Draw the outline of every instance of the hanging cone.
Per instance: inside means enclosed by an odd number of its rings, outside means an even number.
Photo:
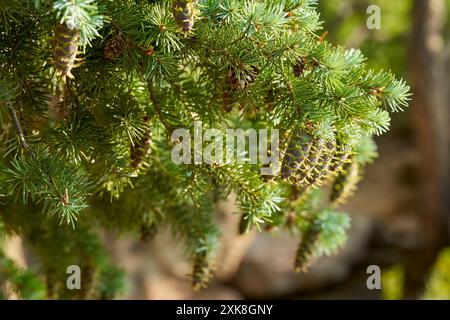
[[[259,72],[259,68],[252,66],[244,71],[237,75],[234,69],[232,68],[229,69],[224,81],[222,99],[225,112],[231,112],[235,103],[234,98],[236,92],[247,89],[249,85],[254,82]]]
[[[310,264],[315,257],[316,246],[320,236],[321,230],[320,226],[313,221],[306,231],[303,234],[296,254],[295,261],[295,272],[306,272]]]
[[[309,179],[312,177],[317,167],[320,166],[320,162],[322,158],[322,154],[324,149],[324,143],[322,139],[314,139],[310,148],[308,154],[295,174],[296,185],[306,190],[309,186],[308,178]]]
[[[194,290],[198,290],[206,288],[209,282],[212,277],[212,269],[208,260],[207,253],[204,249],[203,251],[195,253],[194,258],[193,269],[191,277],[192,281],[192,286]]]
[[[335,206],[342,204],[351,196],[356,189],[357,184],[360,180],[359,171],[359,166],[356,160],[344,164],[342,170],[335,179],[332,188],[330,195],[330,202]]]
[[[106,43],[104,49],[104,56],[106,59],[113,60],[119,58],[123,51],[125,46],[125,41],[121,33],[119,33],[119,34],[109,39]]]
[[[331,173],[337,174],[341,171],[342,171],[343,167],[345,164],[350,162],[350,158],[352,154],[352,152],[346,147],[338,144],[336,147],[336,151],[333,157],[332,163],[331,163],[329,168]]]
[[[289,141],[288,146],[284,155],[281,168],[281,177],[284,179],[288,179],[292,180],[295,176],[300,168],[302,167],[304,162],[306,161],[310,151],[313,146],[313,137],[309,134],[303,131],[293,134]]]
[[[334,142],[327,142],[322,150],[322,154],[320,160],[313,170],[313,173],[306,179],[309,186],[315,187],[321,185],[324,180],[331,174],[330,167],[332,163],[334,155],[336,151],[336,146]]]
[[[304,58],[300,58],[297,62],[293,67],[293,71],[295,76],[298,78],[302,77],[306,69],[307,65],[307,63],[305,59]]]

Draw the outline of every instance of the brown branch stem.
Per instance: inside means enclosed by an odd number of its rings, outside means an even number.
[[[14,122],[19,139],[21,145],[24,150],[30,151],[30,147],[28,143],[27,143],[19,120],[17,115],[17,111],[13,108],[11,108],[12,117]]]

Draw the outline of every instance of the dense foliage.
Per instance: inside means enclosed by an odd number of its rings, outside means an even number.
[[[239,230],[244,233],[255,226],[263,231],[289,227],[301,240],[295,263],[298,270],[304,270],[313,257],[335,252],[345,241],[350,218],[336,209],[354,190],[365,166],[376,156],[376,147],[372,137],[386,132],[390,124],[390,113],[400,111],[407,106],[409,87],[390,72],[368,69],[361,51],[332,45],[323,38],[316,0],[202,0],[147,1],[141,0],[108,1],[80,0],[0,0],[0,152],[3,156],[0,165],[1,220],[4,232],[18,234],[27,242],[40,261],[37,278],[15,268],[0,255],[0,282],[31,280],[26,285],[38,287],[39,278],[46,283],[45,296],[53,298],[111,298],[120,287],[120,271],[111,266],[96,235],[99,229],[110,229],[147,239],[161,228],[169,226],[185,245],[193,264],[192,283],[195,288],[203,287],[212,274],[211,261],[218,248],[220,232],[214,221],[214,208],[217,202],[233,193],[242,218]],[[280,129],[281,172],[274,176],[261,176],[260,165],[243,163],[175,165],[171,158],[171,150],[178,142],[171,139],[173,129],[192,128],[194,121],[202,121],[204,127],[224,131],[228,128]],[[66,267],[73,264],[80,265],[83,277],[82,291],[70,291],[65,287]]]

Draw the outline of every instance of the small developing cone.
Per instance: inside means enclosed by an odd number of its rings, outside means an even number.
[[[330,195],[330,202],[335,206],[343,204],[353,193],[356,189],[357,184],[360,180],[359,171],[359,166],[357,161],[353,160],[353,162],[345,163],[342,170],[335,179],[332,188]]]
[[[306,69],[307,65],[306,61],[304,58],[300,58],[297,62],[293,67],[293,71],[295,76],[298,78],[302,77]]]
[[[113,60],[119,58],[123,51],[125,46],[125,42],[123,37],[121,33],[119,33],[119,34],[109,39],[106,43],[104,49],[104,56],[106,59]]]
[[[247,69],[241,71],[239,76],[233,68],[229,69],[224,81],[222,99],[225,112],[231,112],[235,103],[234,98],[236,92],[247,89],[249,85],[253,83],[259,73],[259,69],[255,66],[252,66]]]
[[[332,163],[331,163],[329,168],[332,173],[337,174],[341,171],[342,171],[343,167],[345,164],[350,162],[350,158],[352,153],[344,147],[340,145],[336,146],[336,151],[333,157]]]

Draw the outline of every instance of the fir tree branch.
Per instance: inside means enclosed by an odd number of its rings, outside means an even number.
[[[175,1],[180,7],[195,3],[195,10],[173,13],[173,1],[116,1],[70,0],[43,1],[15,0],[0,8],[0,139],[8,140],[14,125],[18,138],[13,134],[12,145],[26,151],[13,158],[9,151],[1,160],[0,187],[7,192],[0,216],[8,220],[8,227],[30,241],[41,258],[51,297],[89,298],[90,289],[77,293],[68,293],[56,270],[72,261],[72,252],[79,253],[88,288],[95,287],[95,275],[101,279],[101,297],[112,297],[118,282],[108,283],[108,276],[117,276],[116,270],[107,267],[88,229],[95,225],[129,232],[166,224],[183,239],[194,264],[192,275],[194,287],[201,287],[210,274],[209,258],[217,246],[218,232],[214,219],[213,202],[232,193],[243,216],[242,231],[254,226],[269,227],[288,224],[285,212],[294,213],[290,223],[292,232],[312,230],[299,252],[299,265],[308,257],[332,253],[344,242],[349,220],[340,213],[329,210],[329,201],[315,189],[330,178],[340,183],[343,166],[350,156],[361,166],[371,162],[376,155],[372,137],[389,130],[389,113],[399,111],[407,106],[409,87],[391,73],[369,70],[360,51],[335,46],[316,33],[323,27],[317,9],[317,0],[225,0],[191,1]],[[201,120],[211,128],[277,128],[282,132],[281,155],[285,154],[295,131],[304,130],[313,137],[308,143],[293,143],[288,170],[297,179],[288,181],[281,176],[269,180],[260,177],[259,165],[228,163],[224,165],[175,165],[171,158],[171,144],[168,138],[175,127],[191,127],[192,120]],[[59,34],[62,71],[73,70],[75,78],[59,93],[70,114],[61,122],[47,121],[48,101],[56,84],[52,75],[56,66],[48,52],[49,36],[58,22],[71,27]],[[78,217],[84,221],[73,230],[36,214],[37,210],[56,215],[63,221],[73,225]],[[148,147],[150,164],[138,174],[132,167],[138,165]],[[145,114],[152,116],[157,127],[151,143]],[[75,69],[74,59],[78,48],[84,48],[84,63]],[[28,136],[25,127],[32,129],[40,143]],[[95,181],[95,194],[90,198],[91,181]],[[79,215],[90,204],[90,215]],[[105,189],[112,197],[101,198]],[[181,32],[181,26],[190,33]]]

